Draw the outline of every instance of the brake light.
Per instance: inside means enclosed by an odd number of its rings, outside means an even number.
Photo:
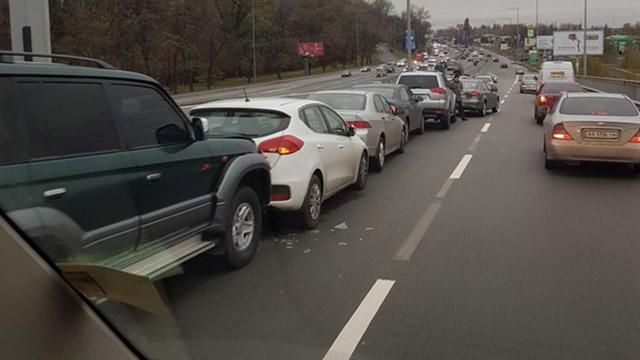
[[[640,130],[628,141],[631,143],[640,143]]]
[[[280,155],[286,155],[294,153],[298,151],[303,147],[304,143],[301,139],[291,135],[285,135],[279,137],[273,138],[262,142],[259,146],[259,151],[262,153],[276,153]]]
[[[480,96],[480,93],[478,91],[474,90],[473,90],[469,93],[472,97],[476,97]]]
[[[547,98],[543,95],[542,95],[538,97],[538,104],[540,105],[544,105],[548,103],[548,102]]]
[[[446,92],[447,91],[443,88],[438,87],[436,88],[431,88],[430,90],[432,93],[445,94]]]
[[[355,128],[361,129],[365,129],[372,128],[371,123],[367,121],[363,120],[347,120],[346,123]]]
[[[552,133],[552,137],[557,140],[573,140],[572,136],[569,134],[565,128],[562,123],[559,123],[554,126]]]

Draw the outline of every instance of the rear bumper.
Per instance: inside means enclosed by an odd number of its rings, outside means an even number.
[[[464,111],[465,110],[478,110],[476,111],[482,110],[483,104],[483,102],[479,99],[475,100],[469,99],[464,99],[462,102]]]
[[[571,161],[586,161],[609,162],[632,163],[640,163],[640,144],[635,144],[629,143],[622,145],[607,145],[585,144],[580,144],[573,141],[551,140],[546,142],[547,156],[550,160]]]
[[[423,118],[440,118],[447,110],[448,112],[447,104],[446,100],[428,100],[420,102],[419,105],[423,115]]]
[[[520,92],[529,92],[536,93],[538,89],[537,90],[537,86],[533,85],[521,85],[520,88]]]

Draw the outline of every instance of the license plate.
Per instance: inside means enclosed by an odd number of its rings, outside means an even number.
[[[619,130],[594,129],[583,129],[583,137],[586,139],[600,139],[613,140],[618,139],[620,134]]]

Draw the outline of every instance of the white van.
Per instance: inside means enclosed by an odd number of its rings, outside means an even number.
[[[541,69],[539,73],[539,78],[542,83],[549,81],[575,81],[575,75],[572,63],[567,61],[549,61],[543,63]]]

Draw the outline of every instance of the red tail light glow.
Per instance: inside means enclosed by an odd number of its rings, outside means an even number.
[[[351,126],[358,129],[367,129],[372,127],[370,122],[363,120],[348,120],[345,122]]]
[[[543,95],[542,95],[538,97],[538,104],[541,105],[546,105],[548,102],[547,98]]]
[[[631,143],[640,143],[640,130],[628,141]]]
[[[480,93],[478,91],[474,90],[473,90],[469,93],[472,97],[476,97],[480,96]]]
[[[559,123],[554,126],[552,133],[552,137],[557,140],[573,140],[573,138],[566,130],[562,123]]]
[[[259,146],[259,151],[263,153],[276,153],[280,155],[285,155],[292,154],[298,151],[303,147],[304,143],[301,139],[291,135],[285,135],[263,141]]]
[[[436,88],[431,88],[430,90],[432,93],[445,94],[446,92],[447,91],[443,88],[438,87]]]

